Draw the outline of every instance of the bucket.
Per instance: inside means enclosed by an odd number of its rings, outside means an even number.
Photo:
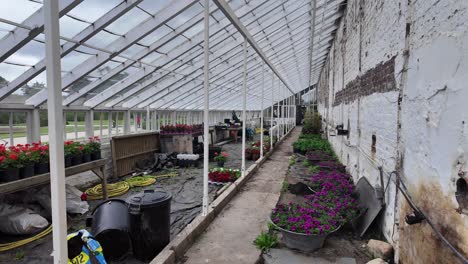
[[[133,254],[139,260],[145,261],[153,259],[170,241],[170,210],[171,194],[162,190],[145,190],[145,191],[129,197],[126,201],[130,216],[130,234],[132,242]]]
[[[92,226],[92,234],[94,234],[94,238],[101,244],[106,260],[117,260],[123,257],[128,251],[130,247],[129,226],[129,216],[128,209],[125,203],[125,201],[117,199],[110,199],[100,204],[94,209],[92,218],[87,218],[87,226]]]

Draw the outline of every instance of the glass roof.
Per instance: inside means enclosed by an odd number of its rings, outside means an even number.
[[[60,0],[61,16],[60,21],[63,105],[105,109],[113,108],[124,109],[203,109],[204,33],[204,1],[188,0],[159,1],[149,0]],[[291,95],[290,88],[295,94],[315,84],[331,45],[345,0],[317,0],[313,11],[314,0],[233,0],[226,2],[256,43],[279,76],[275,75],[259,54],[249,44],[247,55],[247,85],[248,109],[260,110],[261,94],[264,87],[264,107]],[[42,30],[32,30],[43,25],[41,0],[16,0],[14,5],[8,4],[9,0],[0,0],[3,7],[0,11],[0,103],[24,104],[30,107],[39,107],[47,102],[44,34]],[[215,2],[224,2],[225,0],[210,1],[210,57],[210,108],[220,110],[242,109],[243,68],[243,36],[225,15]],[[280,83],[278,77],[285,81]]]

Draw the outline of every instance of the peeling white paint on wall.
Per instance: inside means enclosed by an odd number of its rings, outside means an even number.
[[[468,174],[468,0],[388,1],[372,1],[350,0],[331,49],[323,73],[329,71],[327,76],[321,75],[319,89],[319,111],[326,122],[329,139],[341,161],[345,164],[356,181],[361,177],[365,177],[375,186],[380,184],[378,166],[382,166],[386,172],[399,171],[410,189],[416,192],[419,186],[430,183],[440,187],[442,193],[451,203],[454,209],[459,206],[455,198],[456,181],[464,171]],[[344,103],[333,107],[335,94],[355,79],[395,55],[394,76],[398,90],[364,96],[350,103]],[[397,208],[395,217],[395,184],[390,184],[386,194],[386,207],[382,224],[383,232],[387,240],[397,246],[398,242],[398,226],[394,226],[394,217],[401,227],[405,220],[399,220]],[[465,224],[454,228],[465,237],[454,243],[462,250],[468,250],[468,216],[462,214],[452,216],[462,219]],[[333,136],[335,127],[340,124],[349,126],[350,136]],[[407,79],[401,77],[404,72],[405,54],[408,54]],[[423,196],[415,193],[414,197],[417,203],[425,204]],[[401,129],[398,124],[399,101],[401,95]],[[373,134],[376,138],[376,152],[371,151]],[[401,149],[401,165],[398,156],[399,145]],[[437,218],[439,212],[427,212]],[[328,108],[325,102],[324,91],[328,97]],[[399,196],[397,206],[403,198]],[[408,46],[406,52],[405,39]]]

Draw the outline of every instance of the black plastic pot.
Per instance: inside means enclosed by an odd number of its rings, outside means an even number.
[[[153,259],[170,241],[170,210],[171,194],[165,191],[151,190],[146,190],[143,192],[129,197],[126,202],[128,206],[130,215],[130,234],[132,241],[133,255],[140,260],[145,261]]]
[[[212,161],[213,161],[214,157],[215,157],[215,153],[220,153],[222,149],[222,147],[216,146],[209,146],[209,160]]]
[[[72,166],[74,166],[82,164],[83,160],[83,155],[73,155],[72,157],[71,164],[72,162]]]
[[[125,201],[117,199],[110,199],[98,205],[94,210],[92,214],[92,218],[88,218],[86,222],[86,226],[92,226],[92,233],[97,241],[101,244],[106,260],[117,260],[122,258],[127,253],[130,248],[129,225],[129,216],[128,209],[125,203]]]
[[[223,161],[218,161],[217,164],[218,167],[224,167],[224,163],[226,162]]]
[[[49,172],[49,163],[36,163],[34,168],[35,170],[35,174],[37,175],[44,174]]]
[[[65,167],[71,167],[72,165],[72,156],[66,156],[65,159]]]
[[[0,182],[10,182],[15,181],[20,179],[20,169],[18,168],[10,168],[4,170],[1,177],[0,178]]]
[[[101,159],[101,152],[100,150],[92,153],[91,154],[91,160],[97,160]]]
[[[34,176],[34,172],[35,172],[33,163],[20,169],[20,177],[21,179],[28,178]]]
[[[82,162],[84,163],[91,162],[91,154],[87,153],[85,154],[83,154],[82,158]]]

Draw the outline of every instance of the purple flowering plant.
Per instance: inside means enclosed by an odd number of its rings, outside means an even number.
[[[317,235],[329,233],[337,229],[341,224],[341,216],[332,208],[328,208],[324,205],[320,204],[309,204],[305,206],[302,206],[298,204],[290,203],[286,205],[282,204],[279,205],[273,210],[271,219],[276,226],[296,233],[300,233],[310,235]]]
[[[320,171],[317,173],[313,174],[310,180],[309,186],[312,190],[317,191],[324,189],[340,194],[341,193],[352,193],[354,190],[354,186],[351,181],[351,177],[348,174],[334,171]]]
[[[338,162],[330,160],[326,161],[322,161],[317,163],[317,164],[321,169],[325,169],[331,171],[338,171],[345,172],[345,170],[346,166],[343,165]]]

